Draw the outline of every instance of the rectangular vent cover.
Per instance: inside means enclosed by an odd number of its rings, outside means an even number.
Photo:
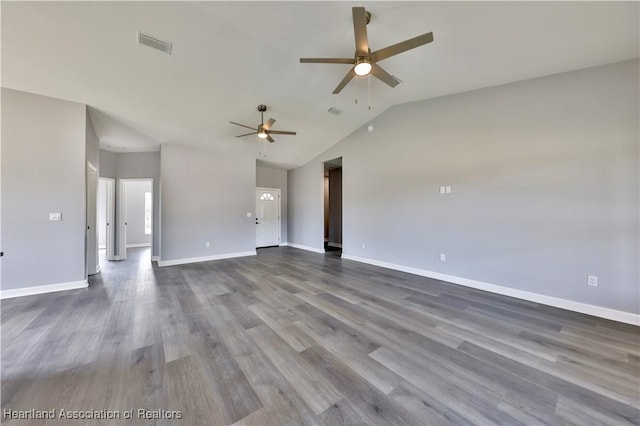
[[[138,31],[138,43],[159,50],[168,54],[171,54],[172,48],[172,43],[163,41],[144,33]]]
[[[334,107],[330,107],[328,110],[329,113],[336,115],[340,115],[343,111]]]

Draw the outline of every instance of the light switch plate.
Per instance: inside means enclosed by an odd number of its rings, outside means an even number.
[[[451,186],[446,186],[445,188],[445,192],[446,194],[450,194],[451,192]]]
[[[61,221],[62,219],[61,213],[57,212],[58,213],[49,213],[49,220],[52,221]]]
[[[246,215],[246,217],[250,218],[251,216],[252,218],[252,213],[251,212],[247,212]]]
[[[445,190],[446,190],[444,186],[440,186],[440,194],[445,194]]]

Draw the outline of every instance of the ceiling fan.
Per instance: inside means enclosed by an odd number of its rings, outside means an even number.
[[[258,137],[262,139],[266,139],[271,143],[276,141],[271,137],[272,134],[287,135],[296,135],[296,132],[291,131],[273,130],[271,128],[276,120],[271,117],[265,124],[263,113],[267,110],[267,106],[262,104],[257,106],[257,110],[261,112],[261,123],[256,128],[238,123],[230,121],[230,123],[236,125],[254,130],[253,132],[236,136],[241,137],[257,134]]]
[[[362,7],[352,7],[356,50],[354,58],[300,58],[300,63],[354,64],[354,65],[333,92],[333,94],[338,94],[355,75],[364,76],[371,74],[393,88],[400,83],[398,80],[378,65],[376,63],[390,57],[433,41],[433,33],[431,32],[404,41],[373,52],[369,48],[366,26],[371,21],[371,14]]]

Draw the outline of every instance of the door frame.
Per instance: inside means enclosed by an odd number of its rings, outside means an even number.
[[[99,177],[99,181],[104,181],[106,185],[106,223],[107,229],[105,230],[106,234],[106,244],[105,257],[107,261],[115,260],[114,242],[115,238],[115,190],[115,179],[111,178]]]
[[[256,191],[254,197],[256,204],[256,220],[257,218],[257,201],[258,203],[257,195],[257,191],[261,190],[264,191],[272,191],[277,192],[278,196],[278,221],[277,219],[278,227],[278,246],[282,245],[281,232],[282,225],[281,223],[282,219],[281,218],[281,189],[279,188],[255,187]],[[256,236],[256,248],[257,246],[257,234]]]
[[[98,188],[99,176],[97,167],[91,161],[86,161],[86,179],[85,208],[86,212],[85,219],[85,277],[99,273],[100,271],[98,243],[97,216],[97,208],[98,200],[97,196]],[[95,185],[90,185],[90,177],[93,173],[95,176]],[[89,202],[91,199],[95,200],[93,204]]]
[[[126,260],[127,248],[126,240],[127,234],[126,201],[126,183],[134,181],[147,181],[151,182],[152,211],[151,218],[151,226],[152,232],[151,237],[151,252],[153,255],[153,244],[155,237],[153,230],[154,222],[153,224],[154,210],[153,206],[155,197],[154,190],[154,178],[124,178],[119,179],[118,202],[118,213],[119,217],[118,224],[118,243],[119,253],[118,260]]]

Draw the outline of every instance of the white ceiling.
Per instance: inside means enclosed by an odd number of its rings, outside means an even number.
[[[171,142],[201,146],[221,152],[255,152],[257,158],[288,167],[302,165],[392,105],[639,57],[639,2],[585,2],[149,2],[2,2],[2,86],[84,103],[91,107],[90,113],[103,148],[114,150],[140,151],[157,149],[160,143]],[[299,64],[298,57],[351,57],[354,51],[351,6],[364,6],[374,15],[367,29],[372,51],[433,30],[435,42],[381,62],[381,66],[404,82],[393,89],[371,78],[372,111],[368,111],[367,78],[354,80],[338,95],[330,94],[349,69],[347,65]],[[260,117],[255,107],[262,102],[270,107],[264,117],[277,119],[274,129],[297,130],[298,136],[280,136],[266,148],[253,137],[234,138],[244,130],[227,121],[257,125]],[[135,43],[138,29],[174,44],[170,56]],[[326,112],[331,105],[345,111],[338,117]]]

